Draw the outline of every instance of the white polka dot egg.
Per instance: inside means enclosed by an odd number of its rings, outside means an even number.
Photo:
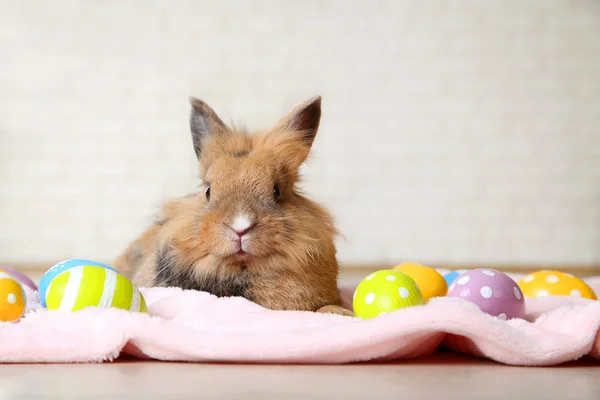
[[[499,271],[492,269],[474,269],[461,274],[452,284],[449,289],[448,297],[456,297],[464,299],[478,306],[480,310],[484,312],[502,319],[523,318],[525,314],[525,306],[523,293],[515,281],[507,275]]]
[[[404,273],[394,270],[381,270],[371,274],[361,281],[357,287],[354,294],[353,303],[354,312],[357,317],[364,319],[368,319],[397,310],[402,308],[424,304],[422,293],[413,279]]]
[[[519,286],[525,295],[532,298],[550,296],[564,296],[579,297],[597,301],[597,295],[589,285],[581,279],[564,272],[552,270],[537,271],[525,276],[518,282]]]
[[[26,294],[20,282],[13,276],[4,270],[0,269],[0,321],[12,322],[17,321],[22,317],[26,310],[27,302]]]

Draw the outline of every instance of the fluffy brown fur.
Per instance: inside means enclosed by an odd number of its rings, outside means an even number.
[[[169,202],[164,205],[158,222],[136,239],[114,263],[115,267],[133,279],[134,283],[141,286],[172,286],[206,291],[218,296],[242,296],[267,308],[281,310],[301,310],[353,314],[341,307],[337,283],[338,269],[334,239],[336,232],[331,216],[324,208],[302,195],[297,187],[300,167],[307,158],[319,126],[321,114],[321,97],[315,97],[298,106],[268,131],[253,134],[228,128],[208,105],[193,97],[190,125],[203,188],[200,192]]]

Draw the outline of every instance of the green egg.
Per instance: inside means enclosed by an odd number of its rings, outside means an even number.
[[[117,308],[134,312],[147,313],[147,307],[144,297],[136,286],[124,276],[111,269],[95,265],[81,265],[69,269],[59,274],[50,281],[46,293],[46,302],[48,310],[59,310],[73,312],[89,307]]]
[[[394,270],[381,270],[371,274],[361,281],[357,287],[354,294],[353,303],[354,312],[357,317],[364,319],[368,319],[406,307],[416,306],[424,304],[423,296],[419,288],[413,279],[404,273]]]

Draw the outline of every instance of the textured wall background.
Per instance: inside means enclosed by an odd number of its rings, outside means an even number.
[[[323,94],[324,118],[304,187],[332,209],[346,238],[339,241],[341,261],[352,264],[394,262],[407,258],[443,263],[535,263],[600,264],[600,4],[596,1],[197,1],[0,1],[0,262],[51,263],[73,256],[109,261],[148,223],[161,201],[185,193],[196,185],[194,159],[187,126],[189,94],[206,99],[224,119],[255,128],[266,128],[295,105],[314,94]]]

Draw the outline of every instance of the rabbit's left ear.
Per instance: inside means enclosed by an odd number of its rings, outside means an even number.
[[[297,139],[303,142],[303,144],[310,147],[317,133],[319,127],[321,115],[321,96],[316,96],[309,99],[295,108],[290,112],[278,121],[273,130],[286,131],[297,136]]]
[[[288,151],[292,153],[293,158],[300,164],[307,158],[319,127],[321,116],[321,96],[316,96],[309,99],[296,107],[290,112],[278,121],[270,131],[277,134],[279,144],[288,147]]]
[[[204,141],[215,134],[221,133],[230,131],[229,129],[223,122],[211,107],[210,107],[203,101],[193,97],[190,97],[190,102],[192,106],[190,117],[190,126],[195,154],[198,159],[203,149]]]

